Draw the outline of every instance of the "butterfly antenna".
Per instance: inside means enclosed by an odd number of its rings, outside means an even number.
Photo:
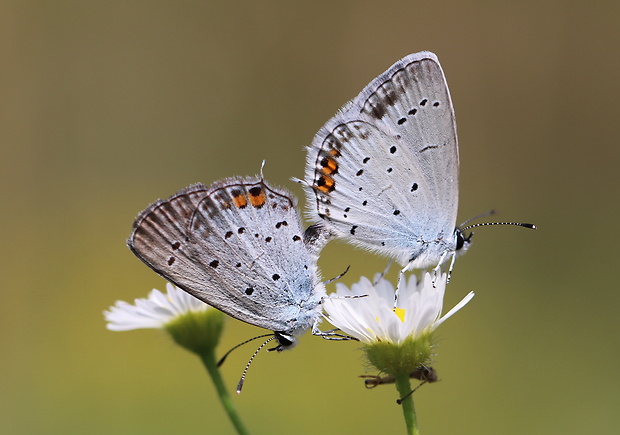
[[[493,209],[468,219],[458,225],[458,228],[461,228],[471,222],[478,219],[496,214],[496,211],[497,210]]]
[[[512,222],[501,222],[481,223],[465,226],[469,223],[475,220],[485,217],[493,215],[497,212],[493,209],[486,212],[468,219],[462,223],[457,227],[461,232],[477,227],[485,226],[500,225],[506,225],[519,226],[532,229],[536,229],[536,225],[528,223]]]
[[[263,334],[265,335],[260,335],[249,339],[237,345],[232,348],[221,357],[217,364],[217,367],[220,367],[231,352],[245,344],[246,344],[254,340],[260,338],[262,338],[273,335],[271,334]]]
[[[506,225],[519,226],[531,229],[536,229],[536,225],[528,223],[512,222],[491,222],[489,223],[481,223],[470,225],[460,229],[461,232],[463,232],[470,229],[478,227],[487,226],[502,225]]]
[[[254,359],[261,349],[265,346],[271,341],[275,339],[276,339],[276,335],[272,335],[271,337],[260,346],[258,348],[254,353],[248,362],[244,370],[240,380],[237,386],[237,391],[236,389],[237,394],[240,394],[247,374],[249,368]],[[257,338],[259,337],[254,337]]]
[[[350,267],[350,264],[345,270],[344,272],[343,272],[339,275],[335,277],[323,282],[323,284],[328,284],[341,278],[349,271]]]

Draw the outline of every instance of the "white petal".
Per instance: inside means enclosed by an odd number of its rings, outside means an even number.
[[[464,298],[454,307],[440,319],[435,323],[434,327],[438,326],[467,304],[475,295],[473,291],[472,291]]]
[[[165,294],[155,289],[150,292],[147,298],[136,299],[133,305],[123,301],[118,301],[108,310],[104,312],[108,330],[121,331],[146,328],[162,328],[169,322],[178,316],[191,311],[205,310],[210,307],[172,284],[167,284],[167,293]]]

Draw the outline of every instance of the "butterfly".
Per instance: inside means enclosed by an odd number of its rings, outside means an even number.
[[[321,317],[320,303],[326,292],[316,265],[322,239],[311,228],[303,230],[295,198],[285,190],[270,186],[261,178],[228,178],[209,185],[196,184],[182,190],[166,200],[159,200],[148,207],[137,217],[127,244],[131,251],[155,272],[197,298],[233,317],[250,324],[273,331],[278,345],[274,350],[281,350],[295,345],[298,336],[310,328],[315,335],[324,335],[317,327]]]
[[[444,73],[435,54],[426,51],[406,56],[372,81],[319,130],[307,150],[305,177],[302,182],[307,193],[310,217],[321,225],[330,237],[341,238],[354,245],[389,257],[403,266],[403,271],[433,267],[437,270],[448,257],[452,257],[450,272],[457,252],[464,252],[471,244],[471,233],[466,236],[463,231],[474,226],[461,229],[456,225],[458,201],[459,153],[454,110]],[[529,223],[516,225],[532,227]]]

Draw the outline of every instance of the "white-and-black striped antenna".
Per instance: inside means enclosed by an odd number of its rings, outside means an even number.
[[[470,218],[458,225],[458,229],[461,233],[465,231],[476,227],[498,225],[506,225],[519,226],[532,229],[536,229],[535,224],[516,222],[499,222],[481,223],[465,226],[469,223],[478,219],[496,214],[496,210],[493,209],[486,212]]]
[[[486,223],[480,223],[471,225],[461,228],[460,229],[461,232],[474,228],[484,226],[502,225],[506,225],[519,226],[531,229],[536,229],[535,225],[530,223],[512,222],[490,222]]]
[[[217,367],[220,367],[231,352],[240,347],[256,339],[271,336],[273,336],[273,334],[264,334],[262,335],[256,336],[245,341],[237,345],[232,348],[221,357],[217,364]]]
[[[470,218],[459,224],[457,228],[460,228],[472,221],[477,220],[484,217],[490,216],[496,214],[496,209],[492,209],[488,211],[480,214],[476,216]]]
[[[268,343],[277,338],[277,334],[273,334],[271,337],[260,346],[258,348],[254,353],[248,362],[244,370],[236,390],[237,394],[240,394],[249,368],[253,360],[262,348],[268,344]]]
[[[335,277],[325,281],[323,281],[324,286],[325,285],[340,279],[341,278],[348,272],[351,266],[350,265],[346,267],[346,269],[342,273]]]

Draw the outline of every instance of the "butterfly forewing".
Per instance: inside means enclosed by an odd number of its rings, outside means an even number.
[[[404,58],[374,80],[319,131],[309,149],[305,181],[310,188],[311,212],[323,220],[325,226],[352,243],[391,256],[404,265],[417,259],[416,267],[422,267],[437,264],[445,252],[454,250],[454,235],[458,202],[458,152],[453,110],[445,78],[436,57],[432,53],[422,52]]]
[[[378,126],[394,129],[408,146],[410,154],[424,171],[424,176],[432,195],[435,219],[444,218],[442,225],[455,227],[458,204],[458,178],[459,160],[456,125],[453,107],[445,76],[435,55],[429,52],[423,52],[408,56],[398,62],[385,73],[369,84],[356,99],[355,109],[370,116]]]

